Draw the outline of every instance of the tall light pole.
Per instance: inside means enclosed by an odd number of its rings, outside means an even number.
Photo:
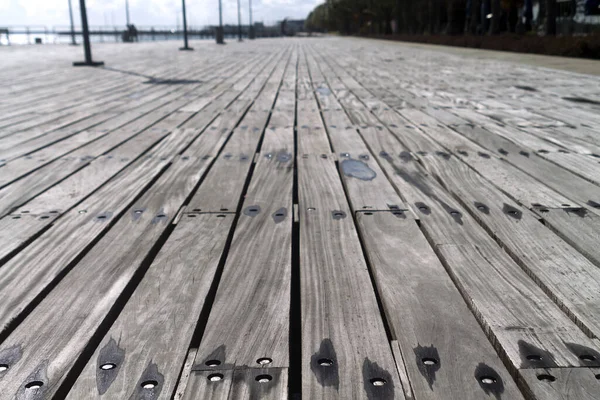
[[[102,62],[93,62],[92,57],[91,48],[89,36],[89,30],[87,16],[85,0],[80,0],[80,7],[82,23],[82,28],[84,48],[85,60],[84,62],[74,62],[73,65],[76,66],[100,66],[105,64]]]
[[[224,32],[223,28],[222,7],[222,0],[218,0],[219,8],[219,26],[217,27],[216,34],[216,43],[219,44],[224,44]]]
[[[240,0],[237,0],[238,14],[238,39],[241,43],[242,39],[242,34],[241,15],[241,11]]]
[[[249,34],[249,39],[255,39],[255,33],[253,24],[252,7],[252,0],[249,0],[249,29],[248,36]]]
[[[130,1],[126,0],[126,25],[129,26],[130,24],[130,19],[129,6],[129,2]]]
[[[69,4],[70,27],[71,29],[71,45],[77,45],[75,37],[75,33],[74,22],[72,6],[72,0],[69,0],[68,4]]]
[[[186,7],[185,0],[182,0],[182,14],[184,34],[184,47],[182,47],[178,50],[180,50],[190,51],[194,49],[190,47],[189,48],[188,43],[187,24],[186,13]]]

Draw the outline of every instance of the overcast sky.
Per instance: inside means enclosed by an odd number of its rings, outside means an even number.
[[[60,26],[69,25],[68,0],[0,0],[0,26],[21,26],[25,25]],[[131,20],[137,25],[174,26],[181,21],[181,0],[129,0]],[[324,0],[252,0],[254,21],[262,21],[266,23],[273,23],[286,17],[297,19],[304,19],[312,9]],[[90,25],[116,24],[125,25],[125,0],[87,0],[88,19]],[[209,25],[218,23],[218,0],[186,0],[188,19],[189,25]],[[224,23],[233,23],[237,21],[237,0],[223,0]],[[241,0],[243,24],[248,22],[248,0]],[[79,0],[71,0],[74,8],[76,25],[79,25]]]

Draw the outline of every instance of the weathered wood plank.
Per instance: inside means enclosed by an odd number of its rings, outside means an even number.
[[[286,147],[282,147],[271,157],[260,156],[243,203],[243,211],[238,222],[221,279],[201,343],[196,356],[196,364],[210,366],[214,360],[225,366],[288,367],[288,334],[291,267],[291,223],[293,168],[293,158],[290,151],[293,147],[293,132],[290,128],[285,134],[288,138]],[[267,131],[264,141],[268,143],[268,137],[277,131]],[[267,364],[260,363],[260,359],[270,359]],[[246,281],[243,288],[238,285],[241,280]]]
[[[590,337],[600,337],[600,297],[600,269],[547,228],[543,226],[533,214],[522,208],[458,160],[452,158],[447,160],[434,156],[426,156],[421,158],[433,173],[441,179],[447,189],[460,199],[462,203],[523,269]]]
[[[207,160],[201,159],[178,159],[114,226],[52,290],[8,337],[3,343],[0,350],[20,348],[21,356],[13,360],[8,371],[0,381],[1,391],[15,395],[31,393],[30,383],[34,380],[42,382],[41,389],[44,398],[55,395],[75,362],[106,319],[114,305],[123,295],[137,274],[145,270],[144,262],[178,211],[184,201],[206,170]]]
[[[357,213],[357,223],[391,329],[393,338],[398,341],[408,372],[411,387],[416,399],[447,399],[451,398],[472,399],[503,397],[514,399],[522,398],[514,382],[432,249],[413,219],[397,212]],[[496,382],[484,383],[483,377],[492,377]]]
[[[171,398],[198,319],[213,281],[233,219],[233,214],[189,214],[181,219],[144,276],[142,281],[99,346],[70,392],[68,398],[76,399],[87,398],[119,398],[142,397],[151,392],[143,388],[145,381],[155,381],[156,385],[152,389],[153,398]]]
[[[403,393],[373,288],[357,234],[336,168],[332,160],[318,155],[308,155],[298,159],[298,181],[300,220],[300,270],[302,318],[302,393],[309,398],[346,398],[359,395],[379,399],[404,398]],[[306,150],[300,146],[299,150],[302,154]]]

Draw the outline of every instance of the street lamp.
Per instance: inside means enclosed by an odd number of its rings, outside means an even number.
[[[89,31],[86,8],[85,0],[80,0],[80,7],[82,23],[82,28],[84,47],[85,61],[81,62],[74,62],[73,65],[76,66],[99,66],[104,65],[104,62],[93,62],[92,57],[91,48],[89,36]]]
[[[249,0],[249,29],[248,36],[249,34],[249,39],[255,39],[255,33],[253,24],[252,9],[252,0]]]
[[[73,14],[72,5],[71,0],[69,0],[69,14],[70,18],[71,38],[71,45],[77,45],[75,37],[74,21]]]
[[[242,39],[242,35],[241,16],[241,11],[240,0],[237,0],[238,14],[238,39],[241,43]]]
[[[129,26],[130,24],[130,19],[129,8],[129,4],[128,0],[126,0],[126,25]]]
[[[222,20],[222,0],[218,0],[219,6],[219,25],[216,30],[216,43],[219,44],[225,44],[224,41],[223,18]]]
[[[190,51],[194,49],[190,47],[189,48],[188,43],[187,26],[186,13],[186,9],[185,0],[182,0],[183,21],[184,37],[184,47],[182,47],[178,50],[180,50]]]

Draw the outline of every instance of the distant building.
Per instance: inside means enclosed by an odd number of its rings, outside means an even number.
[[[305,19],[300,20],[296,20],[284,19],[281,23],[281,33],[285,36],[294,36],[298,33],[302,32],[306,32],[305,27]]]

